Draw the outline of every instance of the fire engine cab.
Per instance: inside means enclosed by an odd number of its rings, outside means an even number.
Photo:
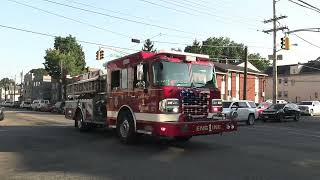
[[[172,138],[178,141],[187,141],[193,136],[215,134],[220,134],[224,132],[231,132],[237,130],[237,125],[235,121],[224,119],[217,119],[217,110],[222,109],[216,107],[215,100],[220,98],[220,92],[216,86],[216,81],[214,64],[210,61],[209,56],[205,55],[171,51],[161,51],[157,53],[147,52],[143,51],[110,61],[104,64],[107,73],[103,74],[100,72],[94,75],[84,75],[88,78],[81,78],[74,83],[68,86],[68,96],[75,99],[66,102],[66,117],[75,120],[75,126],[82,130],[101,125],[115,129],[121,141],[127,143],[133,143],[138,134],[143,134],[155,136]]]

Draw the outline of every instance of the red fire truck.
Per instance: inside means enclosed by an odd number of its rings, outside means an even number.
[[[144,134],[156,136],[173,138],[178,141],[187,141],[193,136],[215,134],[220,134],[224,132],[231,132],[237,130],[237,126],[236,121],[216,118],[221,109],[217,107],[215,101],[220,98],[220,92],[216,86],[216,81],[214,64],[209,60],[209,56],[204,55],[171,51],[161,51],[157,53],[147,52],[141,51],[124,57],[107,62],[105,65],[107,73],[98,72],[86,74],[81,77],[74,83],[69,85],[67,89],[68,96],[74,99],[66,102],[66,117],[75,121],[75,126],[81,130],[83,130],[100,125],[115,129],[121,141],[127,143],[134,142],[138,134]]]

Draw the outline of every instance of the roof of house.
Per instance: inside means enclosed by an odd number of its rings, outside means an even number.
[[[313,67],[312,65],[308,65],[307,63],[303,64],[294,64],[278,66],[277,69],[278,75],[290,75],[291,73],[290,69],[291,67],[300,65],[301,67],[301,68],[297,74],[319,74],[320,72],[320,68]],[[270,76],[274,75],[273,74],[273,67],[270,67],[264,72]]]
[[[214,62],[215,67],[217,72],[221,72],[236,71],[244,72],[244,67],[242,67],[230,64],[227,64]],[[248,73],[255,74],[266,75],[266,74],[250,69],[248,69]]]

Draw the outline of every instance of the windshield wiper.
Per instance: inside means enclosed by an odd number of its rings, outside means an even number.
[[[202,85],[202,87],[206,86],[206,83],[200,82],[192,82],[195,84]]]

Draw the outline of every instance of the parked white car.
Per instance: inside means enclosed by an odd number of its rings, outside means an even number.
[[[26,101],[22,101],[20,105],[20,108],[24,108],[29,109],[31,108],[31,103]]]
[[[225,101],[221,104],[223,104],[223,114],[225,114],[227,118],[231,118],[229,117],[232,113],[236,112],[237,114],[237,118],[236,116],[235,120],[240,121],[244,121],[249,125],[253,125],[255,121],[255,119],[258,119],[258,114],[255,103],[251,101],[244,100],[241,100],[237,101]]]
[[[298,105],[301,112],[301,114],[306,114],[312,116],[316,115],[320,115],[320,102],[318,101],[303,101]]]
[[[40,100],[38,104],[37,105],[37,109],[39,110],[46,109],[49,104],[50,104],[49,100]]]
[[[31,109],[34,110],[38,110],[38,105],[40,102],[40,100],[34,100],[31,105]]]

